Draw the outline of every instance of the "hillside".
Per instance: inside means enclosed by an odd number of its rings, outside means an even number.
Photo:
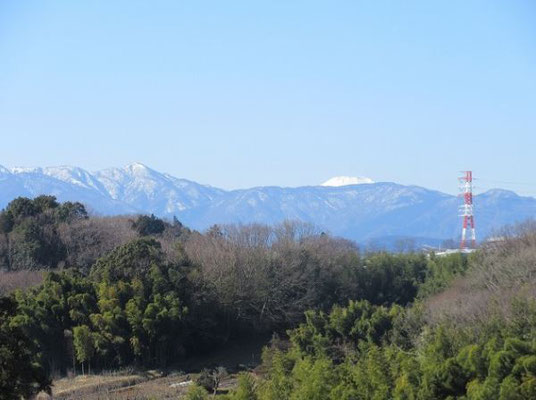
[[[171,224],[152,216],[95,218],[88,215],[81,203],[58,203],[53,197],[41,196],[33,200],[18,198],[0,213],[2,270],[0,280],[0,352],[2,356],[0,399],[16,398],[51,389],[51,377],[56,376],[54,394],[67,398],[108,396],[114,398],[165,399],[169,398],[208,399],[210,393],[227,400],[361,399],[532,400],[536,394],[536,305],[535,294],[536,226],[532,223],[521,225],[469,255],[458,253],[442,257],[417,253],[361,253],[352,242],[325,234],[306,224],[285,222],[279,225],[226,225],[201,233],[191,231],[175,220]],[[261,363],[257,348],[265,343]],[[60,267],[46,272],[26,270]]]

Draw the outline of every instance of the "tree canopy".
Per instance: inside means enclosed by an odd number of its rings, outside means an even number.
[[[49,386],[48,375],[65,373],[71,368],[86,372],[129,366],[165,368],[187,357],[209,351],[234,338],[274,332],[288,340],[287,346],[276,340],[263,352],[263,378],[242,374],[236,389],[227,395],[228,399],[278,400],[311,399],[530,399],[536,397],[536,316],[535,289],[536,231],[526,230],[469,256],[460,254],[441,257],[416,253],[361,253],[354,243],[319,232],[308,224],[288,222],[273,226],[254,225],[216,225],[204,233],[190,231],[177,220],[170,223],[151,216],[139,217],[134,223],[128,218],[90,218],[79,203],[60,203],[50,196],[33,199],[17,198],[0,213],[0,257],[6,270],[23,270],[50,266],[63,267],[46,273],[41,284],[0,298],[0,390],[8,396],[27,396]],[[208,391],[215,392],[224,373],[220,368],[210,368],[188,394],[192,398],[206,398]]]

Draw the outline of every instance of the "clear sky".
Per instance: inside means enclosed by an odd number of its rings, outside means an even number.
[[[536,196],[536,0],[482,1],[312,1],[275,0],[263,1],[38,1],[0,0],[0,164],[7,166],[74,165],[93,170],[139,161],[163,172],[224,188],[236,188],[263,185],[297,186],[320,183],[334,175],[364,175],[378,181],[392,181],[454,192],[459,169],[473,169],[481,189],[497,186]]]

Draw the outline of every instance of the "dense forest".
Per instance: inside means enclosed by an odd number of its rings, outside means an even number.
[[[470,255],[456,254],[444,257],[427,254],[361,253],[354,243],[321,232],[309,225],[289,221],[273,227],[261,225],[215,226],[203,233],[189,230],[177,220],[164,221],[152,216],[100,218],[90,217],[81,203],[60,203],[48,195],[32,199],[16,198],[0,214],[0,268],[3,272],[0,295],[0,398],[12,399],[50,388],[51,378],[75,370],[84,373],[127,366],[165,369],[184,358],[206,353],[228,341],[254,335],[274,334],[264,351],[260,374],[241,373],[237,388],[227,395],[228,400],[360,399],[536,399],[536,228],[525,225]],[[186,395],[191,399],[206,399],[212,386],[200,379]]]

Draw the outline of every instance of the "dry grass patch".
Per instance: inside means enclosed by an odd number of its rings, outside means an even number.
[[[117,376],[96,375],[78,376],[74,378],[64,378],[54,381],[53,394],[54,399],[94,399],[103,399],[110,398],[108,394],[119,388],[130,386],[143,382],[152,378],[145,374],[131,374],[133,375]]]
[[[53,399],[66,400],[82,399],[93,400],[174,400],[182,398],[186,393],[190,385],[196,378],[198,374],[186,374],[178,372],[163,376],[153,371],[143,373],[120,376],[103,375],[79,376],[75,378],[64,378],[54,381],[53,394]],[[236,386],[237,378],[235,374],[227,376],[223,379],[218,390],[218,394],[224,394]]]

